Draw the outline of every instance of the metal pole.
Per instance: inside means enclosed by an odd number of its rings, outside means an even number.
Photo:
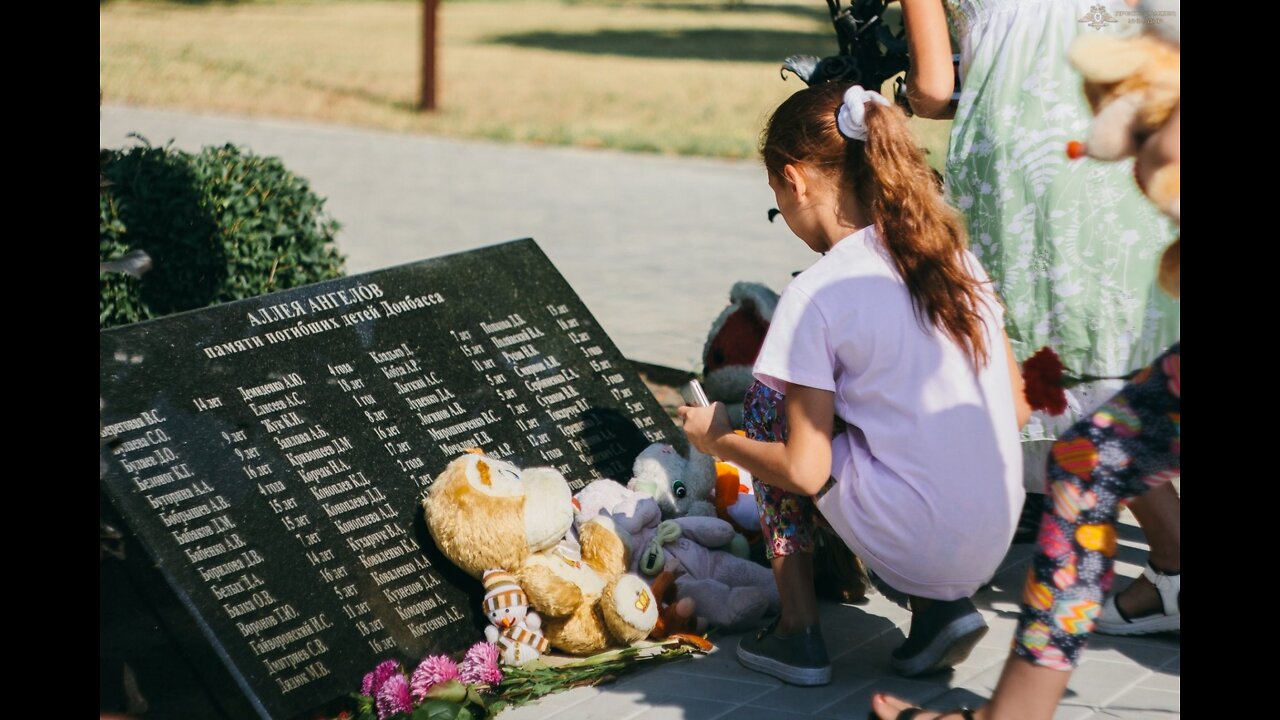
[[[427,111],[433,111],[437,108],[436,71],[438,12],[439,0],[423,0],[423,38],[420,110]]]

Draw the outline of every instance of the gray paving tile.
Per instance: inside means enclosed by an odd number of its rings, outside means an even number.
[[[1091,708],[1078,706],[1066,705],[1060,705],[1054,715],[1054,720],[1089,720],[1096,717],[1095,713]]]
[[[867,597],[863,604],[853,606],[826,602],[820,604],[824,625],[829,623],[829,615],[838,618],[864,616],[868,618],[886,622],[893,625],[903,625],[909,622],[911,614],[908,610],[889,600],[878,592],[874,592]]]
[[[1180,718],[1180,712],[1164,711],[1149,709],[1128,709],[1103,708],[1092,711],[1084,720],[1169,720],[1175,718]]]
[[[1141,688],[1171,692],[1180,693],[1180,675],[1176,672],[1168,672],[1164,670],[1159,670],[1154,672],[1148,677],[1144,678],[1138,682],[1137,687]]]
[[[837,673],[833,673],[833,679],[830,685],[815,687],[800,687],[784,685],[748,702],[752,706],[778,709],[801,713],[814,714],[825,708],[839,704],[853,692],[873,682],[870,678],[847,679]]]
[[[1008,656],[1007,648],[992,648],[979,646],[973,650],[968,658],[954,669],[950,684],[957,686],[965,686],[970,679],[994,668],[998,670],[1002,667]]]
[[[811,720],[815,716],[811,714],[786,711],[772,708],[749,705],[744,705],[735,708],[717,720]]]
[[[833,680],[843,678],[855,679],[862,678],[899,678],[891,666],[891,654],[905,639],[900,630],[885,633],[873,640],[833,660]],[[918,681],[949,687],[955,685],[1003,663],[1008,653],[1007,644],[994,648],[978,646],[969,657],[952,671],[925,678],[917,678]]]
[[[720,718],[732,718],[735,706],[731,704],[692,699],[682,699],[678,700],[659,700],[646,704],[638,713],[628,716],[627,720],[709,720]],[[565,716],[564,720],[577,720],[582,716],[571,714]],[[621,720],[619,717],[610,720]]]
[[[1139,687],[1128,691],[1096,710],[1098,716],[1110,718],[1116,717],[1127,718],[1162,718],[1180,716],[1181,701],[1180,692],[1171,692]]]
[[[731,703],[747,702],[773,690],[770,686],[721,677],[691,676],[681,671],[685,663],[673,664],[628,679],[612,687],[620,691],[710,700]]]
[[[988,633],[978,642],[978,647],[996,650],[1007,654],[1010,650],[1012,641],[1017,625],[1017,614],[987,611],[983,613],[985,619],[989,627]]]
[[[894,676],[890,661],[891,652],[904,641],[903,635],[898,631],[885,632],[870,641],[832,659],[833,672],[848,677],[865,677],[869,678]]]
[[[716,651],[708,655],[695,657],[688,661],[673,664],[659,668],[655,672],[668,672],[703,677],[722,678],[767,687],[779,687],[781,682],[769,676],[746,669],[736,659],[737,636],[729,640],[717,639],[718,647]]]
[[[899,645],[905,640],[906,629],[909,625],[909,616],[896,623],[890,618],[864,613],[859,609],[845,608],[851,612],[823,619],[823,634],[830,658],[837,659],[849,654],[862,652],[872,644],[889,642],[890,649]]]
[[[929,708],[946,709],[953,706],[946,706],[934,703],[933,700],[949,692],[947,686],[937,683],[903,679],[896,677],[883,677],[853,692],[833,705],[821,710],[823,717],[857,718],[859,720],[866,718],[871,705],[871,696],[876,693],[886,693]]]
[[[1016,617],[1019,611],[1018,605],[1020,601],[1027,574],[1027,565],[1022,563],[999,573],[975,595],[974,601],[980,610],[987,610],[1005,617]]]
[[[1132,663],[1106,662],[1088,658],[1087,650],[1085,657],[1072,675],[1064,701],[1068,704],[1104,707],[1115,697],[1121,693],[1134,687],[1138,681],[1149,675],[1150,671]]]
[[[634,717],[701,720],[721,716],[736,704],[731,702],[718,702],[704,699],[686,698],[607,688],[596,696],[553,712],[545,717],[549,720],[621,720]]]
[[[1161,668],[1180,653],[1180,646],[1175,635],[1171,638],[1148,636],[1143,638],[1115,637],[1095,634],[1089,640],[1084,657],[1111,662],[1133,662],[1152,670]]]

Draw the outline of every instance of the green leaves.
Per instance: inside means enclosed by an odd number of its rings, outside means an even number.
[[[443,700],[455,703],[461,703],[467,696],[467,688],[455,679],[450,681],[433,686],[426,694],[427,698]]]
[[[413,720],[444,718],[450,720],[468,718],[484,718],[490,715],[487,699],[479,692],[476,685],[465,685],[456,680],[432,686],[426,693],[426,700],[422,706],[415,710]],[[457,715],[420,715],[428,705],[438,709],[430,712],[443,713],[446,706],[456,708]]]
[[[503,681],[497,689],[498,698],[489,708],[496,713],[498,708],[508,706],[516,707],[552,693],[579,686],[590,686],[615,679],[644,665],[665,663],[705,651],[677,639],[655,642],[641,642],[629,647],[611,650],[564,664],[552,666],[536,661],[521,667],[507,668]]]
[[[482,709],[479,715],[475,714],[467,707],[458,702],[436,699],[428,699],[413,712],[411,720],[471,720],[475,718],[483,718],[487,716]]]
[[[100,261],[109,261],[140,248],[153,259],[153,269],[140,280],[111,272],[100,275],[100,326],[104,328],[343,276],[344,258],[332,247],[339,224],[324,212],[324,200],[313,193],[306,180],[289,171],[277,157],[260,157],[235,146],[207,147],[195,155],[174,149],[171,144],[156,149],[140,137],[141,145],[124,150],[103,150],[100,154],[100,173],[111,184],[100,192]]]

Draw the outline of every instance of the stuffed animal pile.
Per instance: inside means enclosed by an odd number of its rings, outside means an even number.
[[[441,552],[461,569],[479,580],[487,570],[500,570],[510,575],[540,619],[538,630],[553,648],[576,655],[592,654],[613,647],[626,646],[649,635],[658,620],[658,604],[645,580],[628,572],[628,547],[609,517],[599,516],[580,524],[576,541],[567,536],[575,516],[569,484],[558,471],[546,467],[522,470],[509,463],[477,454],[467,454],[452,461],[433,481],[423,502],[428,528]]]

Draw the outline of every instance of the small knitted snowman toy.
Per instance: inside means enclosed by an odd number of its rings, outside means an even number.
[[[537,613],[530,610],[527,596],[510,573],[500,569],[485,570],[483,582],[486,593],[483,600],[483,610],[492,624],[485,628],[486,639],[498,646],[502,663],[513,666],[520,666],[537,659],[549,649],[549,642],[541,633],[541,618]]]

